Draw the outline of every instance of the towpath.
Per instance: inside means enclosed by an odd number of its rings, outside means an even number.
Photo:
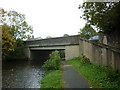
[[[62,62],[64,66],[63,73],[64,87],[65,88],[91,88],[91,87],[85,79],[71,66],[73,65],[68,64],[63,61],[64,62]]]

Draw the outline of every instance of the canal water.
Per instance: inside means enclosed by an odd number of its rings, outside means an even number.
[[[40,88],[40,83],[39,81],[43,78],[44,72],[45,71],[41,69],[41,66],[43,62],[37,61],[16,61],[18,60],[14,61],[16,60],[12,61],[2,62],[2,87],[5,88]]]

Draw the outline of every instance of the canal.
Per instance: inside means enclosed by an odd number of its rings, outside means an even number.
[[[5,88],[40,88],[40,84],[39,81],[43,78],[44,72],[45,71],[40,68],[43,63],[44,62],[40,62],[40,60],[38,61],[39,60],[35,61],[19,61],[15,60],[17,61],[13,60],[15,61],[6,61],[2,62],[2,87]]]

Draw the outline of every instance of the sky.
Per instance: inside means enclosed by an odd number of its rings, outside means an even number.
[[[55,37],[60,37],[64,35],[64,34],[73,35],[77,35],[80,30],[80,28],[83,28],[85,24],[85,21],[80,18],[80,16],[82,13],[80,9],[78,9],[80,3],[81,4],[82,4],[84,0],[0,0],[0,8],[4,8],[6,10],[13,9],[18,12],[24,14],[25,14],[27,23],[33,27],[34,32],[33,34],[36,39],[36,37],[40,37],[44,38],[48,36]]]

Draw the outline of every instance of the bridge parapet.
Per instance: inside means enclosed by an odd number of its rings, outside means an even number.
[[[29,40],[25,41],[25,44],[29,46],[30,47],[36,47],[49,46],[60,46],[73,45],[78,45],[79,43],[79,37],[81,36],[77,35],[73,35],[75,36],[62,37],[52,38],[47,39],[33,40]]]

